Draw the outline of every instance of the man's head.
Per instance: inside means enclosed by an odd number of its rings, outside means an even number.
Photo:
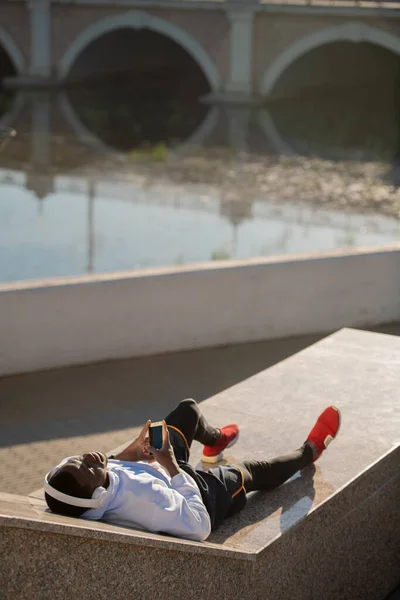
[[[92,499],[95,490],[107,488],[109,484],[109,480],[107,472],[107,458],[103,453],[97,452],[93,452],[70,458],[63,462],[46,475],[45,482],[45,498],[50,511],[67,516],[79,517],[90,508],[93,507],[93,500],[90,502],[83,502],[84,506],[77,506],[80,502],[75,499]],[[63,499],[62,493],[71,498],[64,497]],[[61,491],[61,495],[57,493]]]

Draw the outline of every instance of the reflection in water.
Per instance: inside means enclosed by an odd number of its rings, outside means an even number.
[[[239,151],[260,154],[273,151],[338,160],[358,159],[391,161],[400,155],[400,57],[386,49],[370,43],[333,42],[321,45],[305,53],[292,62],[279,77],[266,104],[267,111],[235,106],[222,106],[220,123],[203,143],[208,147],[233,147]],[[147,28],[122,28],[104,34],[87,45],[76,58],[68,74],[68,88],[64,93],[64,114],[60,114],[55,99],[51,97],[53,138],[81,129],[105,147],[125,152],[140,149],[159,149],[154,158],[161,160],[164,156],[160,147],[175,147],[189,140],[205,119],[209,109],[201,100],[210,90],[210,85],[201,68],[185,49],[167,36]],[[51,152],[58,168],[81,165],[81,157],[76,161],[76,152],[68,153],[67,147],[59,148],[52,139]],[[0,48],[0,79],[12,75],[15,70],[7,54]],[[12,96],[0,89],[0,115],[11,110]]]
[[[247,111],[247,121],[243,119],[239,109],[224,109],[225,122],[214,134],[211,138],[205,141],[206,145],[233,147],[239,150],[256,153],[266,151],[290,153],[306,156],[313,156],[331,160],[392,160],[399,147],[399,108],[395,103],[394,89],[376,90],[375,86],[359,87],[349,86],[342,90],[318,89],[289,98],[271,101],[266,104],[267,113],[277,134],[277,140],[273,136],[259,144],[260,136],[248,136],[249,128],[260,127],[265,117],[263,108]],[[137,148],[156,148],[160,144],[173,147],[187,140],[205,119],[209,108],[197,99],[183,102],[164,96],[163,101],[153,97],[152,102],[137,98],[135,87],[120,85],[109,89],[101,88],[97,89],[75,90],[67,94],[75,116],[88,132],[112,149],[127,151]],[[264,127],[264,131],[269,137],[269,131]]]
[[[137,148],[147,148],[156,147],[160,145],[173,146],[187,139],[205,118],[208,108],[205,104],[200,103],[197,98],[184,99],[175,96],[173,88],[156,90],[145,88],[138,83],[133,82],[129,84],[120,84],[107,87],[95,86],[84,89],[79,88],[68,92],[68,98],[82,124],[95,136],[109,147],[123,151],[130,151]],[[140,95],[136,92],[141,89]]]
[[[265,107],[206,106],[198,100],[208,89],[207,80],[188,55],[182,56],[175,47],[160,53],[166,41],[160,38],[152,38],[158,54],[141,53],[146,59],[134,73],[123,71],[107,77],[107,87],[99,74],[83,87],[78,76],[90,66],[97,51],[106,55],[109,42],[83,53],[73,68],[71,86],[61,92],[31,92],[24,95],[21,109],[16,110],[13,95],[0,91],[0,121],[18,130],[18,137],[0,157],[0,254],[8,259],[0,262],[0,281],[129,269],[230,258],[242,258],[389,242],[400,239],[399,221],[394,218],[361,214],[366,201],[371,207],[391,205],[393,215],[400,211],[400,197],[384,176],[382,163],[400,165],[398,140],[399,104],[395,99],[394,62],[378,87],[372,82],[354,85],[349,68],[343,85],[321,84],[325,66],[313,57],[314,72],[304,58],[277,86],[277,91],[286,89],[287,96],[269,100]],[[329,210],[300,204],[298,200],[331,204],[337,207],[348,202],[354,213]],[[310,71],[320,85],[302,92],[294,84]],[[204,148],[187,153],[167,153],[167,148],[189,149],[194,140]],[[116,160],[98,158],[102,148],[119,150]],[[150,37],[122,38],[125,44],[148,44]],[[278,153],[314,157],[302,163],[293,157],[279,161]],[[152,158],[142,171],[136,158]],[[111,165],[113,180],[105,181],[104,170]],[[373,58],[378,66],[381,54]],[[332,164],[318,158],[334,159]],[[117,162],[126,151],[126,160]]]
[[[276,127],[283,139],[296,153],[338,160],[348,159],[391,160],[399,149],[399,136],[400,132],[399,113],[400,57],[386,49],[369,43],[334,42],[322,45],[302,55],[289,66],[277,81],[269,105],[269,111]],[[280,101],[273,101],[274,96]]]
[[[4,89],[2,83],[3,79],[15,75],[15,70],[11,61],[8,55],[4,49],[0,46],[0,130],[2,127],[2,121],[3,117],[11,111],[14,100],[15,94],[11,91]]]
[[[0,153],[4,150],[11,140],[16,136],[16,132],[12,128],[0,127]]]
[[[155,186],[148,188],[132,184],[65,176],[49,178],[48,187],[54,190],[44,203],[29,191],[29,180],[24,172],[0,171],[0,255],[8,259],[0,262],[0,281],[7,281],[98,272],[108,272],[230,258],[243,258],[335,248],[339,246],[379,244],[400,239],[400,222],[392,218],[324,210],[319,208],[287,204],[269,204],[261,199],[238,203],[235,209],[229,211],[220,192],[200,186],[173,187]]]
[[[14,93],[10,92],[11,91],[2,90],[0,86],[0,119],[5,115],[10,112],[14,101]]]
[[[395,95],[392,89],[378,90],[373,86],[361,88],[349,86],[341,90],[318,89],[289,99],[282,99],[278,102],[269,102],[268,108],[275,125],[281,136],[294,152],[301,155],[315,156],[336,160],[356,159],[373,160],[391,160],[396,153],[398,146],[399,129],[395,125],[398,119],[398,110],[394,102]]]
[[[210,91],[208,81],[197,63],[180,45],[162,34],[147,29],[137,30],[123,28],[103,35],[88,45],[78,57],[69,74],[70,82],[84,82],[84,87],[75,85],[68,93],[69,100],[84,126],[107,145],[119,150],[128,151],[146,145],[155,146],[161,144],[172,146],[188,138],[204,118],[208,108],[198,99]]]
[[[25,94],[25,111],[16,119],[7,119],[7,124],[26,134],[23,146],[21,137],[8,151],[14,165],[32,161],[30,143],[39,143],[33,137],[34,130],[41,129],[42,148],[46,134],[51,164],[59,170],[80,167],[93,161],[92,151],[142,151],[158,160],[166,158],[163,149],[180,147],[193,138],[194,145],[209,148],[221,148],[260,155],[281,153],[335,160],[359,160],[391,162],[395,156],[399,156],[399,127],[400,105],[394,104],[394,95],[388,90],[375,94],[373,88],[346,88],[345,92],[317,90],[277,101],[269,101],[264,108],[222,107],[212,108],[194,98],[183,101],[165,95],[163,101],[158,96],[138,97],[134,86],[120,83],[109,88],[98,86],[87,88],[76,87],[65,92],[57,93]],[[15,96],[0,90],[0,105],[7,109],[3,114],[3,120],[12,115]],[[4,155],[1,164],[11,164]],[[204,135],[195,135],[204,128]],[[0,128],[2,123],[0,111]]]

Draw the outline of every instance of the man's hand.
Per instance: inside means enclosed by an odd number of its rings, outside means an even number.
[[[149,445],[148,449],[152,454],[157,462],[166,469],[170,476],[173,477],[181,472],[181,471],[175,457],[174,451],[169,439],[169,434],[165,420],[162,424],[163,443],[161,449],[157,449],[150,446]]]
[[[148,429],[152,421],[148,420],[138,437],[128,446],[121,452],[114,457],[118,460],[134,462],[143,461],[151,462],[155,460],[151,454],[148,449]]]

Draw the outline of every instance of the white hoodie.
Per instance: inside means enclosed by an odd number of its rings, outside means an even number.
[[[210,517],[203,502],[198,486],[191,476],[183,471],[171,478],[167,472],[157,463],[135,462],[108,460],[109,484],[106,503],[102,508],[90,509],[83,514],[83,518],[91,520],[101,520],[109,523],[141,529],[152,532],[165,533],[197,541],[203,541],[210,535],[211,529]]]

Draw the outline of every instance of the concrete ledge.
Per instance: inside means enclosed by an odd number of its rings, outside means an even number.
[[[108,524],[64,517],[50,513],[47,509],[45,502],[37,490],[28,497],[0,492],[0,527],[30,530],[105,541],[200,554],[254,561],[276,551],[274,544],[282,535],[297,527],[301,528],[296,535],[304,535],[305,528],[315,529],[314,536],[325,537],[333,525],[339,522],[355,510],[362,507],[364,518],[370,504],[382,501],[382,495],[394,493],[397,499],[399,495],[400,474],[398,468],[400,457],[400,443],[370,465],[362,472],[314,507],[310,507],[310,511],[295,516],[292,523],[270,539],[266,536],[256,541],[245,541],[246,534],[241,533],[241,541],[234,540],[234,535],[226,536],[227,532],[239,531],[246,526],[241,521],[254,520],[270,503],[289,495],[297,478],[293,479],[291,483],[269,494],[252,494],[245,512],[231,520],[219,530],[211,535],[208,541],[200,543]],[[310,479],[314,476],[314,469],[304,475]],[[302,485],[295,485],[301,489]]]
[[[108,525],[63,518],[44,512],[42,500],[2,494],[0,498],[0,550],[2,557],[0,584],[6,598],[110,598],[165,598],[165,590],[175,598],[236,598],[276,600],[322,598],[336,600],[340,598],[382,600],[398,583],[400,560],[400,497],[399,446],[400,415],[398,407],[400,339],[392,336],[348,330],[342,330],[296,355],[202,403],[204,414],[218,424],[228,417],[241,423],[242,435],[227,461],[265,457],[265,447],[269,455],[281,453],[301,443],[316,416],[326,404],[335,403],[341,408],[343,419],[340,435],[316,464],[271,493],[251,495],[247,509],[228,521],[203,544],[140,532]],[[194,446],[191,462],[199,461],[201,447]]]
[[[399,496],[400,475],[398,471],[400,456],[400,446],[397,446],[305,516],[259,549],[240,548],[224,543],[209,542],[199,543],[136,531],[103,523],[93,523],[82,520],[65,518],[45,512],[43,501],[0,492],[0,521],[2,556],[7,558],[0,575],[2,590],[18,592],[18,598],[25,598],[22,584],[31,568],[36,571],[54,544],[54,561],[68,559],[72,574],[76,566],[75,550],[84,544],[91,561],[90,551],[95,552],[96,542],[102,542],[108,552],[123,552],[136,568],[136,552],[146,549],[150,562],[158,559],[150,553],[163,553],[165,564],[161,565],[174,573],[181,559],[187,561],[190,555],[198,555],[201,562],[225,559],[224,570],[248,569],[248,574],[240,588],[243,594],[251,583],[249,573],[257,573],[258,592],[270,591],[270,598],[285,598],[297,591],[296,597],[304,599],[324,594],[333,599],[343,586],[343,574],[354,577],[368,558],[377,555],[377,544],[380,555],[379,566],[386,575],[385,594],[396,585],[398,574],[398,551],[400,543],[399,517],[397,507]],[[261,504],[260,497],[268,503],[275,500],[276,495],[286,492],[285,485],[282,490],[269,494],[270,498],[260,494],[255,504],[247,509],[253,519],[257,512],[254,506]],[[191,563],[188,572],[179,570],[185,581],[192,575],[197,594],[204,592],[201,581],[196,581]],[[25,552],[30,544],[31,564],[27,569],[19,563],[23,542]],[[104,597],[99,586],[93,585],[86,598]],[[228,574],[224,580],[231,595],[238,586]],[[64,582],[70,594],[76,584],[73,575]],[[56,592],[57,584],[52,583],[54,572],[49,575],[49,595]],[[326,588],[327,581],[339,570],[336,585]],[[56,556],[59,545],[70,548],[66,556]],[[95,568],[99,570],[105,566],[101,558],[97,556]],[[292,568],[296,577],[283,576]],[[385,518],[376,519],[381,510],[385,512]],[[304,580],[301,587],[298,582],[300,572]],[[318,568],[318,578],[310,576]],[[36,590],[37,597],[42,597],[39,586]],[[380,591],[374,597],[383,600]],[[181,592],[187,594],[188,590],[181,587]],[[347,564],[341,564],[344,557]]]
[[[2,347],[0,353],[0,375],[113,359],[216,346],[332,331],[345,326],[366,327],[400,320],[400,277],[399,244],[387,247],[330,252],[313,255],[201,264],[193,267],[182,267],[76,278],[68,278],[0,285],[0,330],[2,334]]]

